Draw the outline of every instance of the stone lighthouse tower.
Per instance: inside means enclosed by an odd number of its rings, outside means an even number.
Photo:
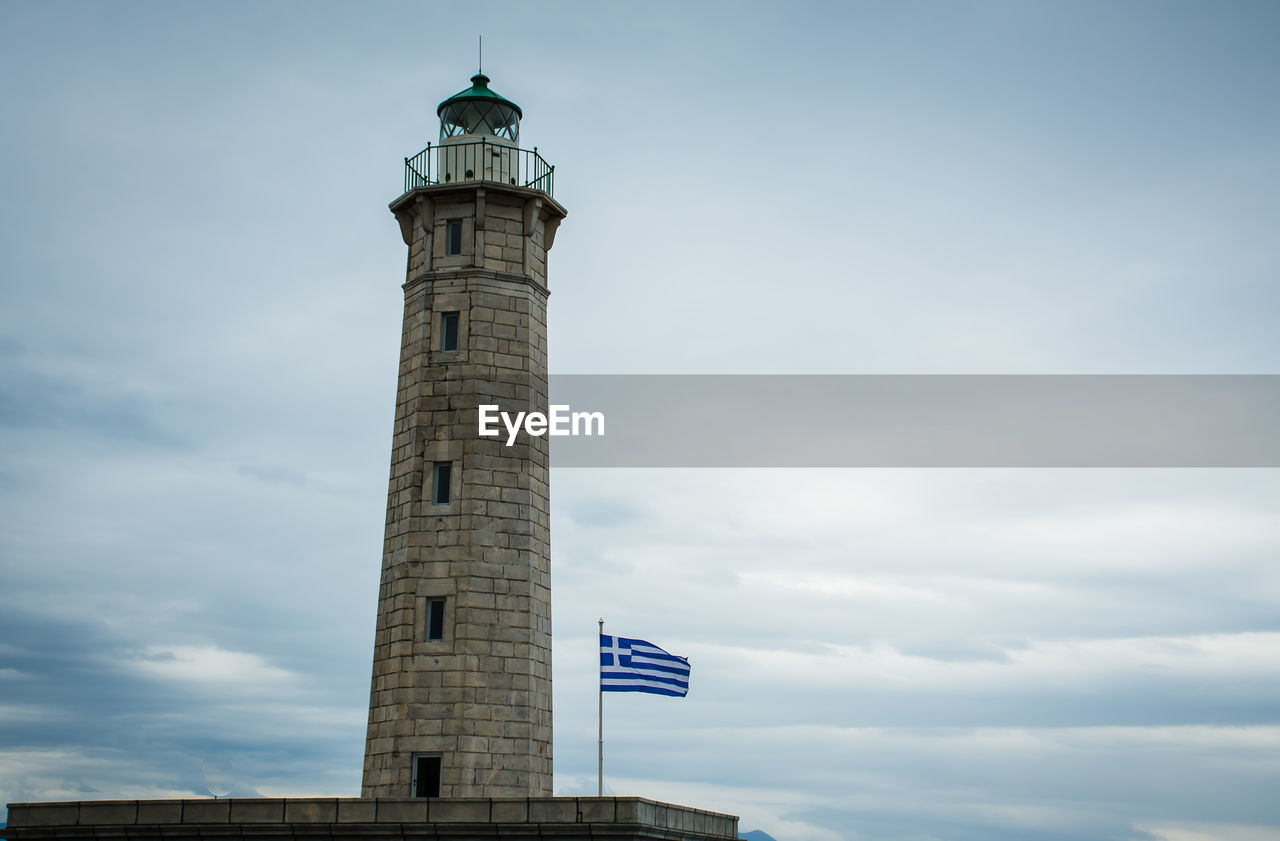
[[[432,838],[651,841],[732,841],[737,838],[737,817],[634,797],[552,797],[551,653],[548,437],[479,436],[479,406],[497,405],[506,413],[547,409],[547,255],[565,211],[552,197],[552,168],[536,152],[519,149],[520,107],[488,89],[489,78],[477,73],[471,87],[439,104],[440,142],[406,161],[405,192],[391,204],[408,251],[402,340],[362,793],[360,798],[257,798],[9,803],[6,836],[13,841],[118,841],[129,838],[235,839],[257,841],[291,838],[379,841]]]
[[[523,437],[510,447],[504,438],[478,436],[478,406],[497,404],[505,411],[547,411],[547,254],[566,210],[552,198],[553,170],[536,152],[519,149],[520,107],[491,90],[487,76],[476,74],[470,87],[439,104],[440,143],[406,160],[405,192],[391,204],[408,251],[402,339],[362,797],[530,797],[552,795],[549,467],[547,437]]]

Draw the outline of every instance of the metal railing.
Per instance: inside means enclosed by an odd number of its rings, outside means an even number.
[[[470,142],[429,145],[415,156],[405,159],[405,192],[421,187],[452,183],[486,181],[533,189],[552,195],[554,168],[539,155],[536,146],[530,151],[482,139]]]

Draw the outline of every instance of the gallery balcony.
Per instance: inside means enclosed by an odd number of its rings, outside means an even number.
[[[539,155],[536,147],[531,150],[519,149],[503,138],[467,136],[449,139],[438,145],[429,145],[415,156],[405,159],[405,194],[421,187],[474,182],[487,182],[536,190],[553,197],[554,168]]]

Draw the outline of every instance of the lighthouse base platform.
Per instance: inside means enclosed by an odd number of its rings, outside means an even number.
[[[567,841],[581,839],[607,839],[613,841],[717,841],[738,838],[736,816],[633,797],[552,797],[546,798],[479,799],[252,798],[11,803],[8,807],[8,826],[1,832],[10,841],[71,841],[146,839],[170,841],[310,841],[492,841]]]

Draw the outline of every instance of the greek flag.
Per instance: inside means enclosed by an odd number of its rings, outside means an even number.
[[[670,654],[659,647],[643,640],[600,634],[601,666],[601,691],[622,692],[643,692],[684,698],[688,691],[690,668],[688,659]]]

